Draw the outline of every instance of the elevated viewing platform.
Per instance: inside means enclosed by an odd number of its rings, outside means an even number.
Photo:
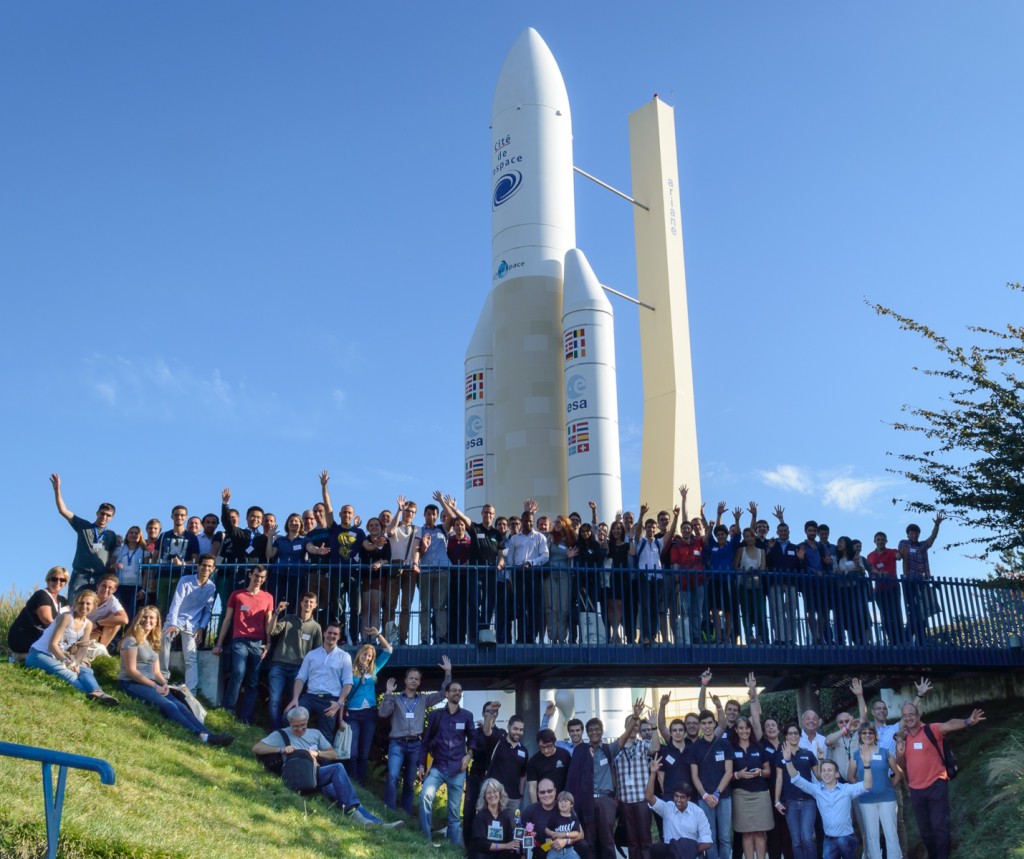
[[[526,679],[548,687],[650,686],[691,682],[708,665],[722,682],[740,682],[751,669],[783,689],[812,677],[1003,671],[1024,668],[1024,592],[1003,582],[946,578],[921,581],[797,573],[664,571],[661,578],[633,569],[532,568],[503,571],[463,566],[412,574],[407,570],[305,565],[301,567],[271,566],[265,589],[296,612],[303,592],[318,595],[317,621],[340,623],[351,651],[365,626],[381,627],[396,646],[387,669],[423,667],[429,681],[443,655],[449,657],[466,689],[506,689]],[[144,599],[166,610],[183,567],[144,566]],[[248,568],[221,566],[216,575],[219,595],[205,648],[212,647],[229,594],[246,583]],[[402,591],[415,580],[416,590]]]

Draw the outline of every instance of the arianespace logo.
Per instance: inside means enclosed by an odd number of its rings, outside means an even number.
[[[518,171],[511,171],[501,175],[494,186],[492,198],[492,208],[496,208],[502,205],[513,196],[520,189],[522,182],[522,174]]]
[[[498,280],[504,278],[509,271],[520,268],[525,266],[525,262],[521,261],[517,261],[509,263],[503,259],[498,265],[495,276]]]

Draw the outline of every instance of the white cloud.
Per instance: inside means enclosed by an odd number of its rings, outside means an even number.
[[[116,388],[114,384],[107,382],[101,382],[97,381],[92,384],[99,397],[111,405],[115,404],[117,396]]]
[[[345,391],[334,387],[332,390],[332,398],[335,406],[340,407],[344,406],[346,399],[346,395]]]
[[[890,485],[891,481],[881,478],[859,478],[848,475],[834,477],[826,482],[822,487],[824,503],[833,505],[844,511],[854,511],[862,509],[869,498],[877,491]]]
[[[811,493],[813,486],[813,480],[808,470],[797,465],[780,464],[774,470],[757,472],[762,480],[769,485],[805,494]]]

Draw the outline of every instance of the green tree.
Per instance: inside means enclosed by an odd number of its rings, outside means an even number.
[[[935,501],[905,500],[908,510],[925,513],[941,510],[954,520],[980,533],[951,546],[975,545],[983,556],[1024,548],[1024,343],[1024,327],[1007,324],[1003,330],[969,325],[966,329],[982,342],[967,348],[956,346],[927,326],[882,305],[868,303],[878,314],[895,320],[900,328],[920,335],[937,349],[947,364],[942,369],[918,369],[926,375],[944,378],[953,386],[943,408],[932,409],[904,405],[902,411],[912,419],[892,423],[895,429],[920,434],[930,449],[897,455],[903,465],[890,471],[931,490]],[[1008,288],[1024,292],[1020,283],[1007,283]]]

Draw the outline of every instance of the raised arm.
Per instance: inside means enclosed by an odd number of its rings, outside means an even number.
[[[763,731],[761,721],[761,710],[757,688],[756,676],[751,671],[746,679],[746,683],[750,697],[750,717],[753,733],[756,740],[760,742],[763,736]]]
[[[666,720],[666,711],[670,698],[670,693],[664,693],[660,700],[657,718],[657,730],[666,745],[671,743],[671,739]]]
[[[946,517],[940,512],[935,515],[933,529],[930,535],[924,543],[927,548],[931,548],[935,541],[938,535],[941,522]]]
[[[51,484],[53,488],[56,506],[59,514],[69,522],[74,518],[74,513],[68,509],[62,497],[61,486],[61,477],[56,473],[52,473],[50,479]]]
[[[650,774],[645,789],[645,801],[650,805],[654,805],[657,798],[656,793],[657,777],[660,770],[662,760],[660,755],[656,754],[651,758],[650,767]]]
[[[858,704],[859,712],[859,720],[861,724],[865,724],[868,719],[868,710],[863,692],[863,685],[860,678],[856,677],[852,679],[850,689],[855,696]]]
[[[321,487],[322,500],[325,507],[325,517],[328,525],[333,525],[335,521],[333,515],[333,510],[328,487],[329,479],[329,474],[326,469],[321,472],[319,476]]]
[[[698,713],[706,709],[706,700],[707,690],[712,678],[712,673],[709,666],[700,676],[700,688],[697,705]]]
[[[588,502],[591,512],[592,525],[596,528],[599,523],[598,513],[597,506],[595,501],[592,500]]]
[[[975,709],[967,719],[952,719],[940,725],[940,730],[943,735],[977,725],[977,724],[986,719],[984,712],[980,709]]]

